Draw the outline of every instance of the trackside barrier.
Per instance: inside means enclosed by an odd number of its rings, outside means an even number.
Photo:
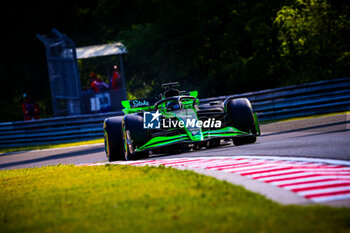
[[[340,78],[331,80],[304,84],[272,89],[240,94],[230,95],[235,98],[248,98],[252,103],[254,110],[258,112],[260,121],[276,120],[334,112],[350,111],[350,78]],[[122,115],[122,111],[114,112],[51,118],[25,122],[24,121],[0,123],[0,148],[31,146],[35,145],[71,142],[78,141],[101,138],[103,137],[103,120],[108,117]],[[201,99],[200,102],[202,104],[225,99],[230,96],[220,96],[211,98]]]

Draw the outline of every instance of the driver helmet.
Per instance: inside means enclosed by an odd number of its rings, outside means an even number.
[[[171,101],[166,104],[167,108],[167,110],[176,110],[180,109],[179,103]]]

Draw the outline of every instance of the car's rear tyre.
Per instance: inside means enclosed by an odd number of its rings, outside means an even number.
[[[147,151],[131,153],[131,151],[127,143],[127,140],[131,140],[132,145],[133,149],[138,148],[145,144],[149,139],[149,134],[148,130],[143,128],[143,116],[136,114],[131,114],[126,116],[125,116],[122,127],[123,127],[123,144],[124,142],[123,150],[124,158],[127,160],[131,160],[148,158],[149,156],[149,152]]]
[[[125,160],[125,158],[123,154],[123,150],[122,129],[122,122],[123,116],[119,116],[115,117],[112,117],[105,119],[104,124],[104,139],[106,155],[108,159],[109,162],[120,160]]]
[[[256,134],[256,130],[254,121],[254,117],[252,108],[251,104],[249,100],[245,98],[241,98],[237,99],[229,99],[226,103],[226,107],[229,118],[230,121],[232,126],[244,132],[249,132],[255,134]],[[256,142],[256,136],[246,136],[244,137],[237,137],[233,138],[233,143],[237,146]]]

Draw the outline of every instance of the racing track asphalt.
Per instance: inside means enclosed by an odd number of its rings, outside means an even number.
[[[231,144],[212,149],[208,149],[191,152],[186,152],[164,156],[160,155],[150,156],[154,159],[163,159],[187,157],[235,156],[253,155],[262,156],[281,156],[296,157],[319,158],[346,160],[350,160],[350,114],[336,115],[267,124],[261,126],[262,136],[258,138],[257,143],[236,147]],[[75,164],[99,162],[107,161],[106,160],[103,144],[91,145],[57,149],[53,149],[3,154],[0,155],[0,169],[9,169],[31,167],[37,167],[55,164]]]

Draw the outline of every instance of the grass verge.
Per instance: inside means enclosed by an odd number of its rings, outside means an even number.
[[[300,117],[289,118],[285,119],[275,120],[268,120],[260,122],[262,124],[268,124],[282,122],[296,121],[298,120],[309,119],[321,117],[326,117],[339,115],[343,115],[350,114],[350,111],[344,111],[342,112],[328,113],[315,115]]]
[[[153,232],[276,232],[280,233],[287,232],[350,232],[350,209],[319,206],[283,206],[268,200],[262,196],[248,191],[241,187],[188,171],[182,171],[171,168],[159,167],[140,167],[113,165],[86,167],[64,166],[60,165],[37,168],[0,171],[0,232]]]
[[[104,143],[103,138],[99,139],[96,139],[84,141],[74,142],[67,143],[53,144],[49,144],[39,145],[24,147],[4,148],[0,148],[0,154],[3,153],[8,153],[21,151],[25,151],[38,150],[47,149],[62,148],[79,146],[86,145],[90,145],[100,143]]]

